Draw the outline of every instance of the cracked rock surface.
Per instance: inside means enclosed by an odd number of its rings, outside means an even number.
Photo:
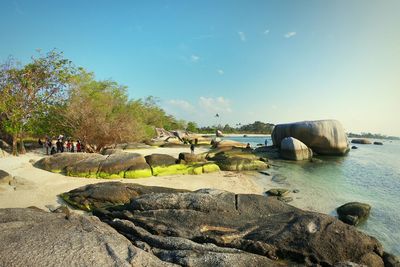
[[[93,213],[131,241],[133,245],[144,250],[164,262],[187,266],[343,266],[350,264],[372,266],[390,266],[384,264],[382,246],[376,239],[358,231],[355,227],[345,224],[333,217],[323,214],[301,210],[270,197],[251,194],[236,194],[221,190],[203,189],[194,192],[157,187],[149,187],[115,182],[113,183],[101,183],[80,188],[64,194],[75,202],[76,206],[83,205],[82,201],[89,203],[97,203]],[[113,192],[124,192],[127,187],[130,192],[136,192],[118,202]],[[120,204],[113,207],[107,199],[107,194],[98,194],[98,192],[110,192],[109,197]],[[106,190],[112,187],[112,191]]]

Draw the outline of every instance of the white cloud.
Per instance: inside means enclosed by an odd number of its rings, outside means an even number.
[[[268,35],[270,31],[271,30],[267,29],[263,32],[265,35]]]
[[[241,41],[244,42],[246,41],[246,36],[244,32],[240,31],[239,30],[238,34]]]
[[[190,58],[192,62],[197,63],[200,59],[200,57],[196,55],[191,55],[191,58]]]
[[[176,107],[184,111],[191,112],[193,112],[195,109],[193,105],[188,102],[184,100],[178,99],[171,99],[173,100],[168,100],[167,103],[168,104],[173,107]]]
[[[223,97],[218,97],[214,98],[210,97],[205,97],[201,96],[199,99],[199,105],[202,110],[209,113],[231,113],[232,111],[230,104],[230,100],[226,99]]]
[[[294,32],[289,32],[285,34],[284,37],[287,38],[292,38],[293,37],[298,33]]]
[[[219,75],[223,75],[224,74],[224,70],[220,69],[218,69],[217,72]]]

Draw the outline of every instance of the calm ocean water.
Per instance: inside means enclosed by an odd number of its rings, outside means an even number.
[[[346,157],[318,157],[316,162],[294,162],[278,160],[274,162],[274,167],[270,170],[271,176],[258,175],[256,181],[268,188],[272,185],[278,187],[301,190],[296,194],[291,194],[294,200],[291,204],[297,207],[329,214],[336,215],[335,208],[345,203],[353,201],[365,202],[373,206],[368,220],[357,228],[375,237],[382,242],[385,250],[399,256],[400,253],[400,141],[383,141],[384,146],[357,144],[358,149],[350,151]],[[253,146],[264,143],[265,139],[269,139],[268,144],[272,144],[270,137],[264,136],[250,137],[227,137],[226,139],[249,143]]]

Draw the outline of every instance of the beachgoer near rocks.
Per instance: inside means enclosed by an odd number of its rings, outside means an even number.
[[[58,139],[56,143],[56,148],[57,148],[56,152],[59,153],[61,153],[63,149],[63,142],[62,144],[61,139]]]
[[[76,146],[76,148],[77,152],[81,152],[81,144],[79,140],[78,139]]]
[[[72,145],[71,140],[68,140],[66,145],[67,151],[67,152],[71,152],[71,143]]]
[[[265,138],[265,146],[267,146],[268,142],[267,138],[266,140]]]
[[[194,154],[195,146],[191,141],[190,150],[191,150],[191,154]]]

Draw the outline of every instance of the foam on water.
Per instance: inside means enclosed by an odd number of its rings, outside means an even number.
[[[346,157],[320,157],[314,162],[303,162],[275,161],[275,166],[270,170],[271,176],[259,175],[257,181],[266,187],[274,186],[300,190],[297,194],[291,193],[294,200],[291,204],[300,208],[336,215],[335,209],[342,204],[353,201],[365,202],[373,206],[368,220],[357,228],[375,237],[382,242],[386,251],[400,256],[400,141],[384,141],[384,146],[372,145],[357,145],[359,149],[351,150]],[[226,138],[257,146],[260,142],[262,145],[267,137],[269,144],[272,144],[269,136],[262,136],[250,137],[230,137]],[[277,179],[273,179],[274,175],[278,175]]]

